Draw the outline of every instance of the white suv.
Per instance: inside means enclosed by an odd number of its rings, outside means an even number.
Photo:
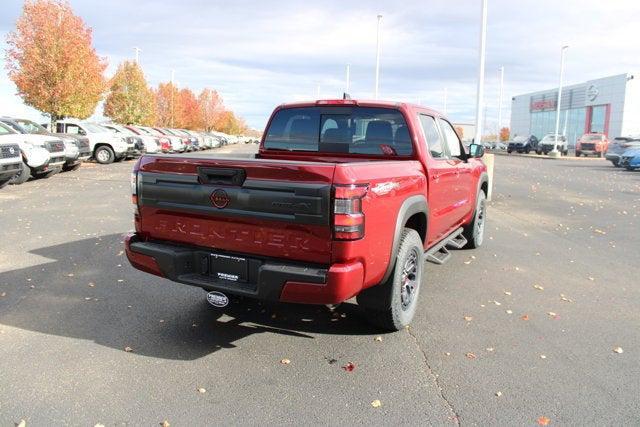
[[[111,131],[97,124],[77,121],[72,119],[65,119],[57,122],[56,127],[56,132],[60,133],[85,136],[89,139],[92,156],[98,163],[107,164],[124,159],[130,152],[135,152],[135,144],[128,144],[126,139],[115,134]]]
[[[536,150],[537,154],[547,154],[553,150],[556,138],[556,134],[546,134],[540,141]],[[557,135],[557,149],[561,154],[566,156],[568,153],[568,145],[566,137],[563,135]]]

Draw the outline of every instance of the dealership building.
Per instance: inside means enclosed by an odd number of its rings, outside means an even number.
[[[610,137],[633,135],[640,135],[640,75],[635,79],[633,74],[620,74],[563,87],[561,99],[559,133],[566,136],[570,146],[574,146],[577,139],[585,133],[604,133]],[[512,136],[533,134],[540,139],[546,134],[553,134],[555,130],[558,88],[514,96],[512,100],[510,131]]]

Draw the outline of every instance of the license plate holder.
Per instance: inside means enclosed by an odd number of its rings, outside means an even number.
[[[210,254],[211,264],[211,275],[217,279],[234,282],[246,282],[248,277],[248,263],[246,258],[217,254]]]

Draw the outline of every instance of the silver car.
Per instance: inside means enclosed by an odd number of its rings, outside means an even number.
[[[611,161],[614,166],[618,167],[622,154],[629,149],[640,148],[640,136],[630,136],[628,137],[617,137],[612,140],[609,145],[606,154],[606,160]]]

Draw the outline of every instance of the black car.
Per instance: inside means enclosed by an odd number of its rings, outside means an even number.
[[[508,143],[507,150],[507,154],[515,151],[519,153],[529,153],[532,151],[536,151],[539,141],[535,135],[531,135],[529,136],[516,136],[513,140]]]

